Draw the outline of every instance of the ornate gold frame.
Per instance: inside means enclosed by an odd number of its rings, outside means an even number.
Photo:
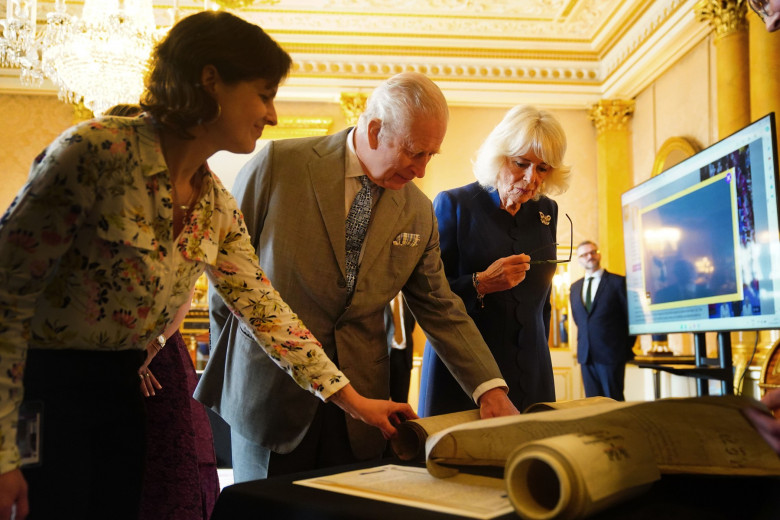
[[[761,371],[758,383],[762,396],[770,389],[780,388],[780,358],[780,339],[771,347],[764,360],[761,367]]]
[[[684,137],[671,137],[664,142],[655,157],[651,175],[654,176],[698,152],[702,149],[697,143]],[[681,153],[685,156],[681,159],[669,164],[668,161],[672,155],[677,153]]]

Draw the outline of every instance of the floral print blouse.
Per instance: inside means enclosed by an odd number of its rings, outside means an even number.
[[[143,115],[137,118],[104,118],[85,122],[66,131],[35,159],[28,182],[0,220],[0,474],[19,466],[15,442],[18,408],[22,398],[22,380],[27,348],[111,350],[141,349],[162,332],[179,307],[186,302],[191,288],[204,268],[211,283],[269,356],[304,388],[325,400],[349,382],[329,359],[320,344],[276,292],[260,267],[236,202],[204,163],[200,173],[204,176],[200,196],[179,237],[173,237],[171,184],[158,137],[150,118]]]

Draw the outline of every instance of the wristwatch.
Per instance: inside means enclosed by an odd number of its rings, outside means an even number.
[[[160,334],[156,339],[161,349],[165,346],[166,342],[166,339],[164,335],[162,334]]]
[[[477,272],[474,272],[472,276],[472,283],[477,295],[476,297],[478,303],[483,310],[484,307],[484,294],[481,293],[479,289],[480,281],[479,281]]]

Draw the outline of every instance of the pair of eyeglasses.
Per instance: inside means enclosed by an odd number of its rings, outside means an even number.
[[[571,262],[573,249],[573,224],[571,219],[568,214],[564,214],[570,223],[570,242],[569,255],[568,259],[564,260],[551,259],[545,260],[532,260],[528,263],[533,264],[554,264],[567,263]],[[553,243],[547,244],[528,253],[530,257],[530,255],[548,247],[557,247],[559,243]]]
[[[759,16],[761,20],[765,23],[769,15],[767,8],[769,3],[768,0],[748,0],[748,3],[751,9]]]

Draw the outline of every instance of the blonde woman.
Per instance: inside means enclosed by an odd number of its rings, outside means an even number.
[[[440,193],[433,202],[439,228],[442,260],[447,278],[453,291],[460,296],[493,355],[509,388],[508,396],[518,410],[537,402],[555,400],[552,369],[548,345],[551,312],[550,299],[551,283],[555,268],[558,210],[557,203],[545,195],[566,191],[569,168],[563,164],[566,147],[566,137],[560,124],[552,115],[529,106],[517,106],[510,110],[479,149],[473,168],[477,182]],[[419,413],[422,417],[473,408],[472,402],[455,381],[433,350],[427,344],[424,356]]]

